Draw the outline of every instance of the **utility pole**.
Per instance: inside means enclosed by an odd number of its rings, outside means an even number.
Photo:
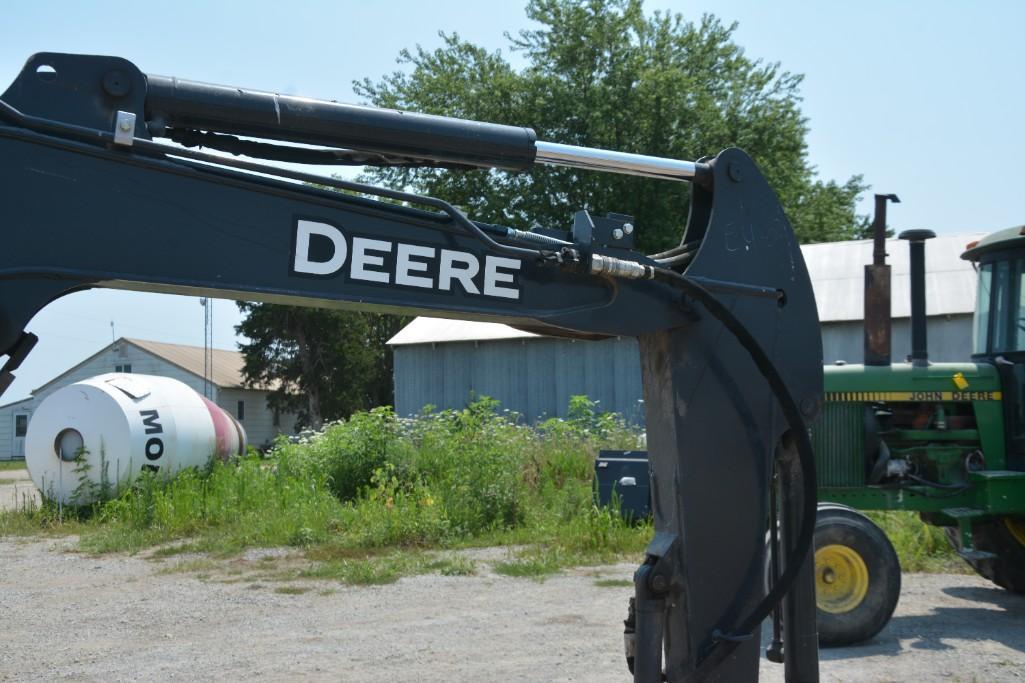
[[[212,378],[213,370],[213,299],[202,297],[199,302],[204,309],[204,340],[203,344],[204,354],[204,396],[213,401],[213,382]]]

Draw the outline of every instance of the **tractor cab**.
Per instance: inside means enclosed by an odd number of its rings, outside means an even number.
[[[973,330],[973,360],[990,363],[997,369],[1002,390],[1005,430],[1006,470],[1025,471],[1025,285],[1025,226],[1000,231],[968,245],[962,257],[973,262],[978,272],[977,298]]]

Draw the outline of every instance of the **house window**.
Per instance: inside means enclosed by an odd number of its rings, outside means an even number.
[[[238,400],[236,414],[237,418],[240,422],[245,420],[245,400]]]
[[[122,364],[115,366],[115,372],[120,373],[132,373],[132,368],[131,364]]]
[[[27,432],[28,416],[27,414],[19,414],[15,416],[15,437],[25,437]]]

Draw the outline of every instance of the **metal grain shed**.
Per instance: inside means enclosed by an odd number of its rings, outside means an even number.
[[[427,405],[443,408],[462,408],[475,396],[488,395],[532,421],[548,416],[565,416],[570,395],[584,394],[599,402],[600,409],[618,412],[637,423],[644,422],[638,353],[635,340],[624,338],[586,342],[544,337],[496,324],[418,317],[389,341],[394,351],[395,408],[401,416],[419,412]],[[824,363],[862,361],[863,266],[871,261],[872,241],[861,240],[807,245],[802,248],[814,286],[822,326]],[[971,353],[971,318],[975,302],[976,280],[971,264],[959,258],[966,244],[986,233],[968,233],[940,236],[927,243],[927,306],[930,357],[935,360],[965,360]],[[908,243],[894,239],[887,241],[888,261],[892,266],[893,359],[900,360],[910,351]]]

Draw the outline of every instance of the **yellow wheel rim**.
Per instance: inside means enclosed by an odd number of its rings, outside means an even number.
[[[866,596],[869,586],[869,573],[866,565],[860,554],[848,546],[833,544],[818,548],[815,554],[817,607],[821,610],[828,613],[836,614],[849,612],[858,607]]]
[[[1008,517],[1004,517],[1004,523],[1006,527],[1011,534],[1020,545],[1025,546],[1025,520]]]

